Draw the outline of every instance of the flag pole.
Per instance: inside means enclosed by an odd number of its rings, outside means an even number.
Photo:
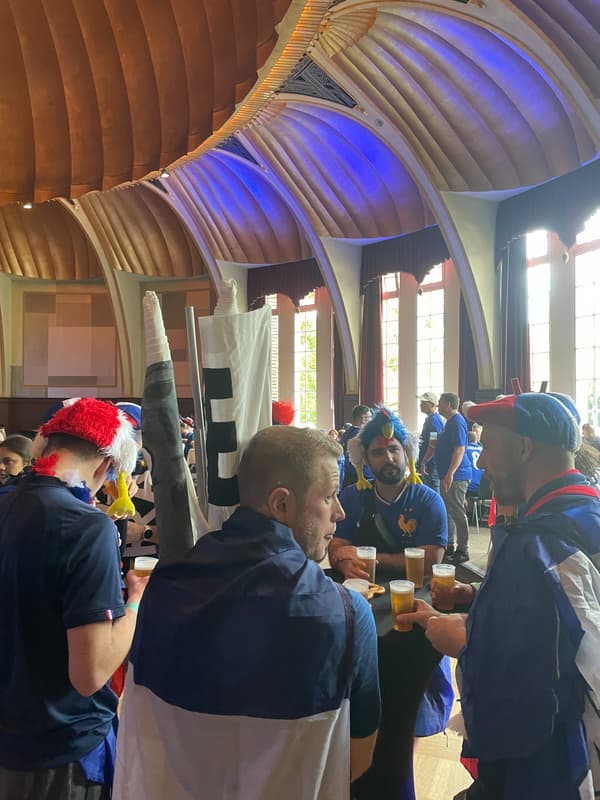
[[[185,306],[185,314],[189,361],[194,409],[194,437],[196,468],[196,474],[195,483],[200,509],[205,518],[208,518],[207,471],[206,444],[206,432],[200,372],[198,358],[198,351],[195,321],[195,312],[193,306]]]

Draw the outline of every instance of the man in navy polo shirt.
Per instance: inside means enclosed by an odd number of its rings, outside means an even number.
[[[24,477],[15,490],[0,501],[0,640],[4,645],[0,667],[0,800],[31,798],[37,800],[96,800],[109,796],[115,736],[113,729],[118,699],[106,683],[127,655],[133,636],[137,609],[147,578],[130,578],[128,606],[123,605],[116,525],[90,503],[111,470],[128,473],[134,467],[137,448],[131,425],[115,405],[85,397],[59,411],[42,427],[34,444],[34,455],[38,456],[31,474]]]
[[[467,422],[458,410],[459,398],[455,393],[444,393],[440,396],[439,405],[440,414],[447,420],[444,429],[438,436],[434,457],[440,480],[440,486],[448,517],[448,548],[446,552],[447,557],[451,557],[456,564],[469,560],[469,530],[465,507],[466,492],[472,477],[472,467],[466,451],[467,443]]]

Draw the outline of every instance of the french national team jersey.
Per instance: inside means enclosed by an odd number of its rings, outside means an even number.
[[[432,545],[447,546],[447,517],[442,497],[425,485],[417,484],[406,484],[396,501],[389,504],[377,495],[376,489],[359,491],[353,484],[342,491],[339,498],[346,515],[345,519],[337,523],[335,536],[348,540],[355,546],[361,546],[360,523],[366,508],[366,503],[372,500],[367,496],[374,492],[374,507],[384,520],[389,531],[397,542],[397,552],[401,552],[405,547]]]

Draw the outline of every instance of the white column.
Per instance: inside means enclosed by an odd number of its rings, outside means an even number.
[[[294,325],[295,309],[293,303],[287,296],[278,294],[279,308],[279,400],[294,402]]]
[[[458,393],[459,372],[460,334],[460,283],[451,261],[445,263],[444,320],[444,391]],[[471,398],[459,398],[462,400]]]
[[[416,430],[418,426],[417,413],[416,387],[417,379],[417,326],[416,322],[418,285],[414,277],[406,273],[400,273],[399,333],[400,340],[399,355],[400,384],[399,389],[399,404],[400,414],[406,427],[410,430]]]
[[[565,263],[563,259],[564,248],[556,236],[550,236],[550,289],[549,310],[550,332],[549,338],[550,354],[550,370],[549,381],[551,390],[568,394],[575,398],[576,377],[575,362],[576,335],[575,326],[575,265],[571,262]]]
[[[327,430],[334,426],[333,397],[333,327],[332,308],[329,294],[326,288],[316,289],[317,321],[317,428]]]

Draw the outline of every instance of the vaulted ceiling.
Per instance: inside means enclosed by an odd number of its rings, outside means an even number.
[[[453,249],[446,195],[493,197],[547,181],[598,157],[600,149],[600,2],[591,0],[172,0],[0,0],[0,250],[0,271],[13,275],[58,279],[95,279],[106,269],[148,276],[189,277],[208,272],[216,278],[221,261],[250,266],[300,261],[315,255],[328,283],[331,273],[322,243],[331,238],[365,242],[409,233],[437,223]]]

